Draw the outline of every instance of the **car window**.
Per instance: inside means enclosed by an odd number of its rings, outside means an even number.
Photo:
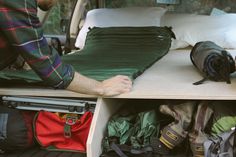
[[[118,8],[123,7],[138,6],[157,6],[157,3],[155,1],[151,0],[111,0],[113,1],[109,0],[106,0],[105,3],[106,7],[109,8]]]
[[[105,6],[108,8],[117,8],[121,7],[138,6],[161,6],[168,7],[168,10],[175,13],[188,13],[201,14],[205,14],[209,15],[212,11],[216,11],[212,9],[219,9],[222,11],[229,13],[235,13],[236,9],[235,0],[229,0],[225,1],[217,0],[212,0],[208,1],[202,0],[173,0],[169,1],[172,2],[176,1],[176,5],[164,5],[161,3],[169,3],[168,0],[105,0]]]
[[[44,24],[43,29],[44,27],[44,34],[49,35],[65,35],[66,33],[67,28],[69,24],[70,17],[72,13],[74,7],[77,0],[58,0],[58,1],[55,6],[54,6],[50,12],[48,17]]]

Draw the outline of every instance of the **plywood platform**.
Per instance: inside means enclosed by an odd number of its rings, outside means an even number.
[[[150,68],[142,75],[135,80],[134,85],[133,91],[127,94],[121,95],[118,97],[123,98],[133,98],[164,99],[214,99],[218,100],[225,99],[232,99],[236,100],[236,73],[231,75],[231,84],[226,84],[225,82],[221,82],[207,81],[200,85],[193,85],[193,83],[202,79],[203,78],[198,71],[192,64],[190,58],[190,50],[177,50],[173,51],[170,51],[167,55],[154,65]],[[234,57],[236,52],[236,51],[230,51]]]
[[[51,89],[39,88],[35,88],[29,87],[31,88],[23,87],[19,87],[17,88],[0,88],[0,95],[7,95],[24,96],[31,96],[48,97],[60,97],[77,98],[96,98],[97,96],[82,94],[69,91],[65,90],[57,90]]]
[[[157,62],[134,81],[133,89],[130,93],[126,93],[115,97],[116,98],[146,99],[197,99],[232,100],[236,100],[236,74],[232,74],[231,78],[232,84],[227,84],[224,82],[219,82],[207,81],[203,84],[198,86],[191,84],[202,79],[202,77],[197,70],[192,64],[189,57],[190,49],[186,50],[177,50],[171,51],[159,61]],[[74,97],[91,98],[95,98],[96,96],[80,94],[64,90],[43,89],[27,88],[0,88],[0,95],[19,95],[40,96],[63,97]],[[230,51],[234,57],[236,55],[236,50]]]

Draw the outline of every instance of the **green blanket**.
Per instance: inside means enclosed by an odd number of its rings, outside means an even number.
[[[166,54],[169,50],[171,43],[171,39],[174,35],[170,29],[166,27],[118,27],[102,28],[94,27],[88,32],[86,41],[84,49],[75,53],[68,55],[63,56],[62,60],[67,63],[72,64],[75,69],[80,73],[84,75],[95,79],[100,81],[111,77],[117,75],[126,75],[133,79],[134,79],[141,74],[150,66]],[[22,71],[5,71],[0,71],[0,82],[10,82],[16,84],[20,83],[21,84],[30,83],[32,84],[37,83],[42,83],[42,81],[32,70],[28,71],[20,70]]]

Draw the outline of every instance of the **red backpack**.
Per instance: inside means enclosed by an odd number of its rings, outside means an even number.
[[[86,112],[80,117],[79,118],[77,114],[65,114],[62,116],[58,114],[50,112],[44,111],[40,111],[35,118],[34,123],[34,129],[35,137],[40,145],[44,148],[51,150],[60,150],[73,151],[86,152],[86,143],[90,128],[90,123],[91,125],[93,115],[92,112]]]

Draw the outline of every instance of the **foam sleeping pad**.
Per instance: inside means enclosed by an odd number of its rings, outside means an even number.
[[[113,27],[103,28],[95,27],[91,29],[88,33],[86,40],[84,49],[68,55],[62,56],[63,62],[73,65],[76,71],[88,77],[101,81],[116,75],[126,75],[132,79],[136,78],[140,75],[149,67],[154,63],[167,54],[171,45],[171,39],[174,35],[170,28],[164,27],[156,27]],[[4,70],[0,72],[0,82],[13,85],[18,84],[26,84],[37,85],[44,86],[43,81],[35,74],[33,70],[22,70],[14,71]]]

